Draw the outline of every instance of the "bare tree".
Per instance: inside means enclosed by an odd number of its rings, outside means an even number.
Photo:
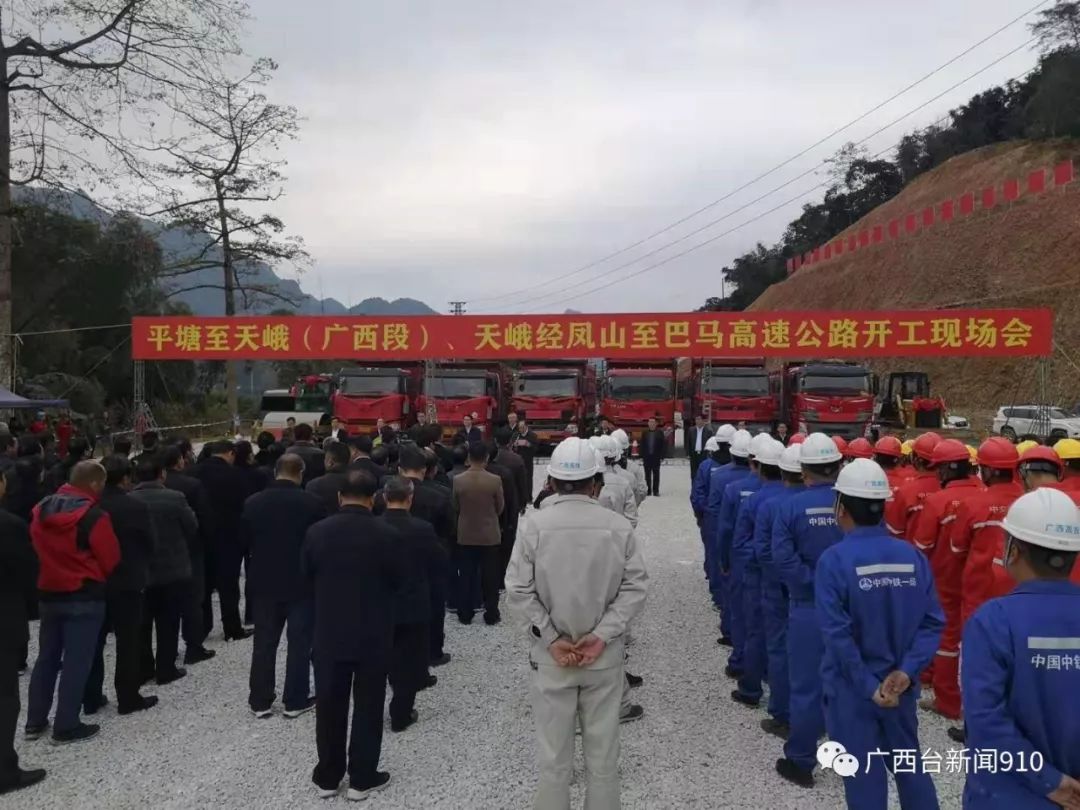
[[[236,37],[247,16],[245,0],[0,0],[0,382],[11,379],[12,283],[12,187],[29,184],[84,189],[126,174],[115,167],[138,171],[132,137],[146,133],[158,103],[168,89],[196,79],[207,67],[239,53]]]
[[[174,116],[176,136],[160,141],[154,151],[166,157],[156,166],[166,202],[149,215],[167,218],[169,225],[208,237],[195,255],[174,256],[164,275],[173,282],[170,291],[173,295],[198,289],[223,290],[225,315],[236,315],[238,292],[247,306],[253,298],[270,298],[294,304],[277,289],[254,282],[259,266],[288,264],[300,271],[309,259],[300,238],[286,235],[284,223],[269,209],[283,194],[285,162],[278,153],[284,141],[297,137],[299,117],[295,108],[271,103],[264,92],[277,67],[271,60],[257,60],[249,71],[234,79],[212,74],[174,94],[168,104]],[[237,414],[236,363],[229,362],[225,371],[230,412]],[[212,268],[221,269],[220,281],[209,282],[194,275]]]
[[[1052,7],[1039,12],[1039,20],[1029,26],[1033,34],[1038,38],[1040,51],[1047,53],[1062,49],[1080,51],[1080,3],[1073,0],[1060,0]]]

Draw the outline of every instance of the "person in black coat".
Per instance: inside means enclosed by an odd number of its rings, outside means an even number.
[[[690,461],[691,475],[691,482],[696,478],[697,471],[701,463],[709,454],[705,448],[708,440],[714,435],[714,431],[704,414],[698,414],[695,418],[695,425],[686,429],[686,439],[685,443]]]
[[[311,481],[306,485],[305,490],[319,499],[324,511],[328,515],[338,512],[338,494],[346,477],[350,461],[350,451],[348,446],[338,441],[329,445],[325,452],[325,474]]]
[[[240,527],[240,520],[245,501],[251,493],[247,476],[233,466],[235,454],[232,442],[224,440],[208,444],[208,458],[194,467],[192,473],[202,484],[207,494],[213,517],[212,542],[206,549],[208,582],[213,581],[218,591],[222,623],[226,640],[237,640],[249,637],[253,632],[243,627],[239,608],[240,598],[239,579],[244,550]],[[205,630],[208,635],[213,626],[211,588],[207,586],[203,604]]]
[[[206,563],[206,550],[213,541],[212,531],[213,517],[205,489],[199,480],[185,472],[187,460],[181,446],[175,445],[164,449],[162,456],[162,463],[166,470],[165,485],[168,489],[181,492],[197,519],[199,528],[197,542],[190,548],[192,569],[191,586],[181,614],[181,633],[185,643],[184,664],[191,665],[213,658],[216,653],[204,646],[206,632],[203,611],[203,604],[208,588],[212,590],[213,579],[207,580]]]
[[[470,444],[483,441],[483,434],[481,430],[473,424],[473,418],[467,414],[463,419],[463,423],[462,428],[458,430],[454,438],[454,444]]]
[[[103,690],[105,671],[103,653],[108,633],[111,629],[116,641],[114,685],[119,714],[130,714],[151,708],[157,704],[159,698],[138,693],[143,681],[141,658],[141,639],[145,592],[149,583],[149,565],[154,552],[155,534],[148,507],[128,494],[132,484],[133,471],[131,462],[125,457],[113,455],[105,458],[102,463],[106,471],[106,484],[98,505],[111,517],[114,531],[120,545],[121,561],[106,580],[106,617],[101,631],[95,656],[84,692],[83,706],[85,714],[94,714],[107,703]]]
[[[303,459],[292,453],[280,457],[275,468],[276,478],[265,490],[250,497],[243,508],[242,525],[251,554],[250,581],[255,627],[249,682],[249,706],[256,717],[270,717],[275,697],[276,656],[282,632],[287,627],[287,658],[283,700],[285,717],[294,718],[314,708],[314,702],[309,696],[309,669],[311,657],[314,613],[310,590],[300,573],[301,551],[308,529],[327,515],[326,509],[317,496],[300,488],[303,477]]]
[[[374,477],[380,487],[384,478],[388,475],[386,468],[376,463],[371,456],[374,451],[374,447],[371,437],[364,435],[352,437],[349,441],[350,451],[350,461],[348,467],[350,471],[359,470],[368,472]]]
[[[430,581],[444,570],[447,563],[446,553],[430,523],[410,514],[415,485],[411,479],[394,475],[385,482],[383,490],[387,508],[383,517],[400,535],[399,549],[404,559],[405,579],[396,601],[394,647],[389,677],[393,693],[389,708],[391,729],[396,732],[404,730],[417,721],[418,715],[414,708],[415,696],[421,688],[434,685],[438,680],[428,674],[429,657]]]
[[[647,494],[651,496],[659,496],[660,478],[660,470],[662,462],[667,455],[667,441],[666,436],[656,417],[648,419],[648,429],[643,432],[639,445],[639,449],[646,477],[647,489]]]
[[[521,456],[525,463],[527,484],[527,488],[530,494],[534,491],[534,464],[539,445],[539,441],[536,433],[529,429],[528,425],[524,418],[519,418],[515,425],[511,426],[514,433],[514,438],[512,444],[512,449]]]
[[[298,455],[303,459],[305,468],[303,485],[307,485],[310,481],[321,476],[325,473],[324,458],[324,450],[313,442],[314,431],[310,424],[297,424],[294,431],[295,440],[289,447],[289,452]]]
[[[24,435],[19,437],[17,444],[17,457],[15,465],[15,473],[17,480],[17,485],[12,486],[10,496],[6,498],[9,510],[23,520],[29,522],[33,508],[45,494],[43,485],[44,467],[43,449],[39,439],[31,435]]]
[[[312,777],[324,798],[335,794],[347,769],[350,783],[349,798],[361,799],[390,782],[390,773],[377,771],[381,751],[386,684],[393,648],[395,602],[406,576],[398,548],[401,536],[387,523],[370,512],[378,486],[374,477],[365,471],[350,471],[339,495],[340,511],[309,528],[302,551],[301,569],[314,590],[315,612],[314,650],[317,704],[316,737],[319,760]],[[346,764],[346,734],[351,696],[353,700],[351,731]]]
[[[27,524],[15,515],[0,510],[0,794],[31,786],[45,778],[46,772],[40,769],[26,770],[19,767],[19,758],[13,746],[20,710],[19,671],[24,666],[28,639],[28,605],[37,599],[38,560],[32,546]],[[0,475],[0,499],[6,494],[10,474]]]

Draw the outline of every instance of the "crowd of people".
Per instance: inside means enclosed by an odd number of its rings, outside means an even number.
[[[886,769],[894,772],[902,808],[937,808],[930,754],[918,744],[918,708],[962,722],[948,733],[969,750],[964,807],[1080,807],[1080,712],[1073,708],[1080,686],[1080,442],[1065,438],[1052,447],[991,437],[976,448],[931,432],[905,443],[892,436],[846,441],[819,433],[778,438],[725,425],[713,432],[698,420],[705,452],[692,476],[691,506],[700,527],[710,599],[720,616],[718,644],[730,649],[724,674],[737,682],[730,698],[741,706],[767,708],[761,730],[785,741],[775,769],[786,780],[810,789],[823,756],[850,755],[859,766],[843,773],[848,806],[856,810],[888,807]],[[913,751],[911,767],[897,767],[895,755]],[[920,689],[933,691],[920,701]]]

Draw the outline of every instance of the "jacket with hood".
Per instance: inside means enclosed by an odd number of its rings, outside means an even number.
[[[33,510],[30,530],[33,546],[40,563],[38,586],[40,599],[45,601],[90,599],[102,601],[105,597],[105,580],[120,561],[120,547],[109,515],[98,506],[98,498],[92,493],[66,483],[54,494],[43,499]]]

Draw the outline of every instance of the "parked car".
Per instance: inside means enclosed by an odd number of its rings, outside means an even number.
[[[1000,407],[993,422],[992,432],[1014,441],[1027,436],[1044,440],[1056,441],[1065,438],[1080,438],[1080,417],[1073,417],[1060,408],[1048,406],[1028,405]]]
[[[969,429],[970,425],[969,420],[965,417],[957,415],[950,415],[946,417],[943,427],[947,429]]]

